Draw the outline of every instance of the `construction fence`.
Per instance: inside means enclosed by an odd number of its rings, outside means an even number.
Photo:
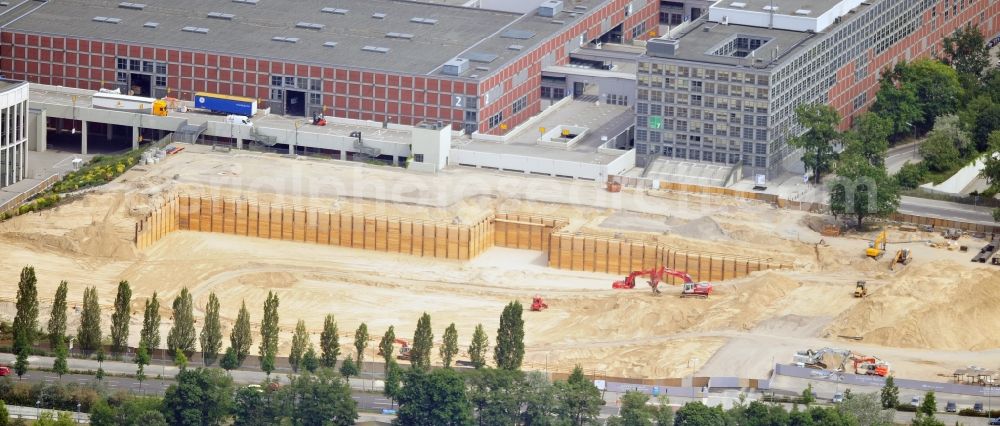
[[[501,247],[545,251],[549,251],[550,241],[550,235],[568,224],[567,219],[553,217],[525,214],[501,212],[496,214],[495,223],[495,245]]]
[[[695,281],[718,281],[743,277],[757,271],[786,268],[786,265],[763,259],[734,256],[725,254],[682,251],[661,243],[642,241],[634,241],[590,235],[559,232],[552,234],[549,253],[549,267],[576,271],[599,272],[615,274],[627,274],[633,271],[646,270],[662,266],[687,272]],[[667,282],[677,284],[675,277],[667,277]]]
[[[289,241],[314,243],[431,257],[462,260],[474,258],[494,244],[494,221],[492,215],[485,215],[470,225],[417,220],[405,218],[318,209],[250,200],[179,194],[136,224],[136,245],[141,249],[148,247],[171,231],[182,230],[219,233]]]

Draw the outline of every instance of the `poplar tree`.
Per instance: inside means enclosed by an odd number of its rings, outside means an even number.
[[[390,326],[383,336],[379,344],[379,353],[383,357],[386,368],[388,367],[394,356],[394,347],[395,337],[394,326]]]
[[[117,357],[124,353],[127,346],[127,341],[129,333],[129,324],[131,316],[130,312],[132,292],[128,281],[120,281],[115,301],[115,309],[111,319],[112,320],[111,331],[111,351],[113,356]]]
[[[34,343],[38,326],[38,317],[37,280],[33,266],[25,266],[21,272],[16,298],[16,314],[12,326],[14,340],[13,347],[15,353],[20,353],[22,348],[30,350]]]
[[[50,346],[53,348],[57,348],[59,344],[66,342],[67,324],[67,303],[68,283],[65,281],[61,281],[57,290],[51,311],[47,329]]]
[[[249,316],[249,313],[246,307],[245,300],[243,302],[230,336],[230,346],[235,354],[236,358],[236,367],[241,366],[249,354],[252,344],[252,335]]]
[[[101,314],[96,287],[91,287],[84,290],[83,309],[77,335],[77,339],[82,350],[89,351],[98,349],[101,345]]]
[[[168,353],[175,354],[177,350],[188,352],[194,351],[195,347],[196,334],[193,315],[193,306],[192,297],[187,288],[183,288],[178,296],[174,300],[172,305],[174,323],[168,334],[167,343]]]
[[[478,324],[475,329],[472,340],[468,350],[471,362],[476,369],[480,369],[486,365],[486,355],[488,348],[488,337],[482,324]]]
[[[259,346],[259,352],[262,359],[266,358],[269,356],[273,358],[276,354],[278,341],[279,329],[279,320],[278,311],[279,301],[277,295],[269,291],[264,307],[263,318],[260,331],[262,339]]]
[[[459,351],[457,339],[458,339],[457,330],[455,324],[451,323],[444,333],[443,338],[443,343],[440,349],[440,355],[445,368],[450,368],[453,360]]]
[[[364,351],[367,347],[369,338],[368,329],[366,323],[361,323],[361,324],[356,331],[355,335],[354,344],[357,354],[356,359],[356,363],[360,369],[363,365]]]
[[[298,372],[299,367],[309,342],[309,338],[304,321],[300,319],[297,323],[292,339],[292,343],[288,360],[294,372]]]
[[[496,345],[494,349],[494,359],[498,368],[509,370],[518,370],[522,363],[524,355],[524,322],[522,316],[523,308],[519,301],[515,301],[508,304],[505,308],[500,319],[500,324],[497,333]]]
[[[321,365],[328,368],[332,368],[336,366],[337,360],[340,352],[339,343],[338,328],[334,316],[328,313],[324,320],[324,327],[321,336]]]
[[[418,321],[414,336],[412,349],[410,351],[411,356],[410,358],[411,364],[414,368],[426,370],[430,369],[430,357],[433,344],[433,333],[431,327],[431,317],[425,312]]]
[[[160,332],[159,330],[161,317],[159,313],[160,305],[157,298],[157,294],[154,290],[153,296],[145,301],[143,322],[143,326],[140,335],[140,347],[144,342],[146,347],[149,351],[158,348],[160,344]]]
[[[209,366],[215,362],[221,349],[223,336],[219,313],[220,307],[219,300],[213,291],[209,296],[205,309],[205,318],[199,341],[203,355],[204,365]]]

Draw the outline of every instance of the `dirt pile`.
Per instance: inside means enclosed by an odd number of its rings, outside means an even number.
[[[731,239],[724,229],[715,220],[708,216],[703,217],[690,221],[682,225],[673,227],[671,230],[672,233],[685,237],[714,241],[723,241]]]
[[[966,270],[944,262],[933,263],[909,267],[899,275],[899,279],[869,289],[869,296],[838,316],[828,331],[835,335],[862,336],[865,343],[901,347],[960,350],[981,350],[1000,346],[1000,310],[996,309],[995,301],[1000,299],[1000,271],[982,270]]]
[[[772,315],[777,308],[780,301],[787,295],[801,286],[802,284],[778,272],[766,272],[755,274],[748,278],[737,280],[723,286],[716,285],[714,303],[711,312],[696,328],[700,330],[714,330],[727,329],[750,330],[763,320]]]

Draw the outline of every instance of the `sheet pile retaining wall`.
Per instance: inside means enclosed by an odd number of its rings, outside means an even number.
[[[151,246],[169,233],[178,229],[178,196],[172,195],[161,205],[155,207],[143,218],[136,222],[135,227],[135,235],[134,239],[137,249],[142,250]]]

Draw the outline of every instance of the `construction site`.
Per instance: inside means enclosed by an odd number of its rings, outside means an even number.
[[[432,175],[363,164],[238,151],[218,152],[207,146],[185,145],[185,150],[158,163],[137,166],[109,184],[72,196],[54,209],[21,215],[0,224],[0,274],[8,284],[0,287],[0,320],[13,319],[17,275],[25,264],[36,268],[42,317],[46,318],[58,282],[69,281],[70,329],[76,330],[84,287],[97,286],[102,305],[112,306],[118,281],[129,280],[133,290],[132,346],[137,344],[143,302],[155,291],[160,295],[165,336],[171,324],[170,301],[185,287],[192,291],[196,307],[203,307],[212,291],[219,297],[224,331],[228,333],[244,300],[256,324],[269,290],[280,296],[281,353],[287,353],[296,321],[303,319],[317,344],[325,315],[334,314],[344,336],[340,345],[349,345],[355,328],[364,321],[373,336],[379,336],[391,325],[404,346],[422,312],[431,313],[436,342],[450,322],[457,326],[460,346],[467,347],[477,323],[494,335],[503,306],[516,299],[525,306],[526,369],[566,371],[578,364],[610,378],[676,378],[692,376],[768,377],[776,362],[869,375],[897,375],[909,378],[946,381],[968,365],[1000,369],[1000,312],[994,306],[1000,294],[1000,267],[971,260],[961,246],[977,248],[985,242],[965,234],[949,240],[938,231],[888,224],[870,233],[820,234],[829,217],[748,199],[658,189],[609,187],[604,183],[452,167]]]

